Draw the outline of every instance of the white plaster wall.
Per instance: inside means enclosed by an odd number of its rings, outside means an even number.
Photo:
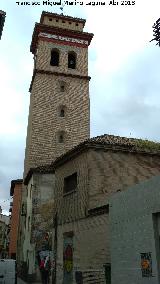
[[[158,284],[160,280],[158,278],[159,270],[157,261],[156,238],[156,234],[154,224],[153,213],[160,212],[160,177],[154,177],[147,182],[141,183],[139,185],[132,187],[125,192],[118,193],[113,196],[110,201],[110,209],[111,255],[112,284]],[[141,253],[146,253],[151,251],[152,257],[152,268],[153,270],[152,277],[142,277],[141,266]]]

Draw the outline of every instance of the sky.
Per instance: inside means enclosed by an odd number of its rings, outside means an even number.
[[[160,16],[160,1],[156,0],[148,1],[144,0],[128,1],[116,1],[118,5],[109,4],[110,0],[96,2],[105,2],[106,5],[93,5],[85,5],[91,1],[84,0],[82,5],[73,0],[74,5],[68,5],[66,0],[63,14],[87,19],[84,31],[94,33],[94,37],[89,48],[89,74],[92,78],[90,82],[91,120],[91,137],[104,134],[110,134],[131,137],[143,138],[155,141],[160,141],[160,121],[159,117],[160,111],[160,47],[156,46],[155,42],[149,42],[153,37],[153,31],[152,27],[154,23]],[[42,0],[36,1],[41,5],[32,5],[33,1],[28,1],[31,5],[23,5],[27,2],[22,2],[14,0],[0,0],[0,10],[6,11],[6,18],[2,36],[0,43],[0,102],[0,203],[4,214],[8,214],[10,199],[10,185],[12,179],[22,178],[29,105],[29,90],[33,69],[33,56],[30,52],[30,45],[35,22],[39,22],[41,13],[43,10],[52,12],[61,13],[59,6],[53,4],[52,0],[49,5],[44,4]]]

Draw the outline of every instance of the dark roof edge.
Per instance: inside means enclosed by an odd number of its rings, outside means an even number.
[[[115,152],[121,151],[122,152],[132,153],[137,154],[148,155],[152,156],[155,155],[160,156],[160,152],[152,151],[148,150],[138,149],[134,146],[136,145],[125,145],[121,144],[117,145],[113,145],[108,143],[103,143],[96,141],[92,141],[92,137],[91,139],[87,139],[87,140],[79,144],[67,152],[56,159],[52,164],[54,168],[55,169],[64,164],[65,162],[74,158],[81,153],[89,149],[102,149],[105,151],[111,150]]]
[[[17,180],[12,180],[11,183],[10,192],[10,196],[13,196],[14,192],[14,188],[16,184],[22,184],[23,183],[23,179],[15,179]]]
[[[31,178],[34,172],[35,173],[40,173],[45,174],[50,173],[54,173],[54,168],[52,164],[47,164],[49,165],[46,165],[35,167],[30,168],[24,180],[24,185],[28,185],[28,183]]]

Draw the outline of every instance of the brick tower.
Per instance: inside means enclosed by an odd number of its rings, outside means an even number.
[[[83,31],[85,20],[48,12],[42,12],[40,23],[36,23],[34,30],[30,49],[34,56],[34,70],[30,88],[31,95],[30,98],[30,104],[27,133],[25,157],[24,170],[24,176],[30,168],[47,164],[53,161],[59,156],[74,146],[90,137],[90,115],[89,92],[88,59],[88,47],[94,35]]]

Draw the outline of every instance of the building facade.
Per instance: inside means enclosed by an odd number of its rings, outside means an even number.
[[[0,206],[0,258],[8,258],[9,254],[9,240],[10,224],[10,217],[6,215],[4,215],[2,214],[2,210]]]
[[[160,283],[160,205],[160,176],[157,176],[135,186],[130,187],[127,191],[115,194],[110,200],[111,246],[112,283],[113,284],[129,284],[127,283],[136,284],[134,283],[156,284]]]
[[[14,198],[10,204],[11,219],[10,224],[10,234],[9,251],[9,257],[15,259],[16,259],[17,251],[18,232],[19,226],[19,220],[21,212],[21,203],[22,189],[22,185],[23,181],[22,179],[18,179],[16,180],[12,180],[11,183],[10,192],[10,196]]]
[[[76,283],[76,277],[77,273],[83,277],[84,281],[87,277],[87,273],[90,273],[90,279],[93,278],[93,283],[106,283],[104,277],[104,266],[107,271],[106,278],[110,279],[110,266],[111,262],[110,237],[109,198],[118,191],[125,191],[128,187],[136,184],[160,173],[160,152],[153,151],[144,147],[145,141],[108,135],[104,135],[99,137],[90,139],[79,145],[55,161],[53,165],[55,168],[55,204],[57,215],[57,227],[53,230],[56,237],[56,241],[53,250],[55,251],[56,259],[57,283]]]
[[[71,148],[90,137],[90,113],[89,84],[90,78],[88,75],[88,47],[94,35],[83,31],[85,20],[77,18],[46,12],[42,12],[40,23],[36,23],[33,34],[30,50],[34,56],[34,67],[32,79],[30,87],[30,102],[28,122],[23,177],[25,179],[30,169],[51,163],[51,162]],[[25,258],[22,248],[25,240],[24,231],[25,216],[22,216],[20,223],[20,230],[23,236],[19,236],[19,248],[20,262],[25,262]],[[27,196],[27,188],[23,185],[22,206],[26,206]]]
[[[52,232],[54,216],[54,197],[53,193],[54,187],[54,174],[53,167],[49,165],[47,166],[39,167],[30,170],[24,182],[27,190],[27,196],[26,203],[23,204],[24,236],[22,250],[23,259],[24,265],[23,278],[29,282],[36,281],[40,280],[39,266],[40,258],[41,254],[50,251],[51,253],[52,245]]]

